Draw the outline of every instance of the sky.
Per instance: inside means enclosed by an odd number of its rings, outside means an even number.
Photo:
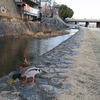
[[[56,0],[54,1],[58,3],[56,4],[62,4],[66,5],[72,9],[73,9],[74,13],[73,17],[75,18],[84,19],[84,18],[91,19],[91,18],[94,19],[100,19],[100,0]]]

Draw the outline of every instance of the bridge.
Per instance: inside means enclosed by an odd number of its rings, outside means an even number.
[[[88,27],[89,23],[97,23],[96,26],[98,28],[100,28],[100,19],[78,19],[66,18],[65,21],[67,23],[71,22],[75,22],[76,25],[78,22],[85,22],[85,24],[86,22],[85,27]]]

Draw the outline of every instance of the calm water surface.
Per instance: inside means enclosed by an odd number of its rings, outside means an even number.
[[[79,30],[76,29],[72,29],[70,30],[66,30],[70,32],[70,34],[61,36],[54,37],[46,39],[30,39],[32,40],[26,39],[14,39],[6,40],[4,39],[0,40],[0,77],[4,76],[11,72],[12,71],[16,71],[19,67],[20,65],[19,64],[21,59],[23,59],[23,57],[27,57],[29,60],[30,61],[34,61],[32,60],[36,59],[43,54],[52,49],[58,45],[62,42],[64,41],[74,34]]]

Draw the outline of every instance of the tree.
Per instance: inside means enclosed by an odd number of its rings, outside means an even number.
[[[58,11],[59,15],[61,18],[63,20],[68,17],[69,18],[71,18],[72,17],[74,13],[73,10],[66,5],[61,5]]]

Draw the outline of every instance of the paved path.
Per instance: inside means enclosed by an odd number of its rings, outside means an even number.
[[[83,28],[84,30],[84,36],[81,41],[82,45],[83,46],[79,49],[81,50],[77,49],[75,49],[80,51],[79,55],[75,56],[73,56],[77,59],[74,64],[73,73],[69,76],[68,80],[69,78],[68,82],[72,84],[74,86],[68,90],[66,90],[64,94],[58,97],[58,96],[56,97],[60,98],[57,100],[99,100],[100,98],[100,76],[99,78],[100,74],[100,48],[99,50],[100,46],[100,37],[96,35],[100,35],[95,31],[92,31],[87,28]]]
[[[31,64],[41,68],[47,72],[46,74],[44,73],[41,74],[36,76],[35,82],[36,83],[32,85],[26,84],[21,84],[21,83],[18,79],[13,85],[9,85],[8,83],[13,73],[16,73],[14,72],[10,73],[9,75],[4,77],[0,79],[0,98],[2,98],[2,100],[25,100],[23,99],[30,100],[99,100],[100,96],[100,78],[97,76],[100,76],[99,59],[100,61],[99,51],[100,43],[100,39],[97,35],[87,28],[83,28],[73,36],[67,40],[62,43],[58,46],[52,50],[42,55],[38,60],[35,61]]]

